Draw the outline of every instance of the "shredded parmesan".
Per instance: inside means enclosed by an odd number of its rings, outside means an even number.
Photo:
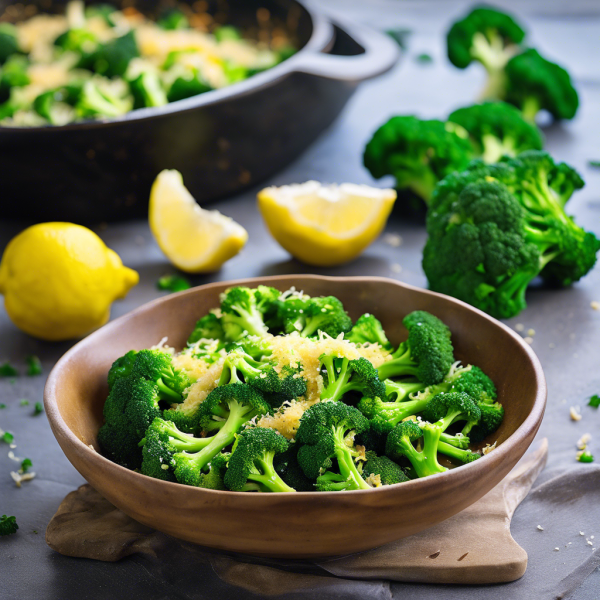
[[[372,487],[382,487],[381,476],[380,474],[370,474],[365,480],[367,484],[368,484]]]
[[[277,431],[282,435],[289,440],[294,439],[299,426],[301,417],[304,413],[313,403],[306,400],[293,400],[291,401],[286,401],[274,415],[266,415],[259,419],[256,424],[258,427],[271,428]]]
[[[579,407],[572,407],[574,406],[570,407],[570,418],[574,421],[579,421],[583,418],[579,411]]]
[[[205,375],[211,366],[210,364],[200,358],[195,357],[192,353],[188,352],[178,354],[173,357],[173,364],[176,369],[181,369],[189,376],[191,380],[196,381]]]
[[[496,448],[497,442],[493,442],[495,443],[491,445],[487,444],[482,450],[483,455],[487,455],[488,454]]]
[[[587,446],[591,439],[591,434],[587,433],[584,433],[578,441],[577,446],[579,450],[585,450]]]
[[[37,475],[33,472],[30,472],[21,474],[11,470],[10,474],[17,487],[21,488],[21,483],[24,481],[28,481],[33,479]]]
[[[182,404],[177,405],[176,410],[182,411],[187,415],[194,414],[197,408],[206,398],[211,391],[217,387],[217,384],[223,369],[223,364],[224,360],[221,359],[214,363],[198,378],[194,384],[187,389],[187,396]]]

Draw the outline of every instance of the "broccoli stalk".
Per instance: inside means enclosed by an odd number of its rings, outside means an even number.
[[[438,445],[438,451],[443,454],[464,464],[471,462],[481,457],[481,455],[468,449],[463,449],[447,443],[442,438]]]
[[[260,491],[271,492],[294,492],[297,491],[285,483],[276,471],[273,461],[276,455],[281,454],[288,449],[289,443],[284,437],[271,429],[257,427],[245,430],[237,436],[224,480],[227,487],[234,491],[254,491],[257,485]]]
[[[352,360],[345,357],[341,358],[331,355],[321,355],[320,360],[320,368],[325,370],[326,380],[321,396],[321,400],[340,400],[349,392],[354,391],[362,393],[362,395],[375,398],[384,398],[386,394],[385,386],[379,379],[377,371],[369,361],[362,357]]]

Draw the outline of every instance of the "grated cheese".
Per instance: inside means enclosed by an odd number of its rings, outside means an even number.
[[[221,359],[214,363],[197,379],[195,383],[187,389],[187,395],[183,403],[177,405],[176,410],[182,411],[187,415],[193,414],[197,408],[206,398],[211,391],[216,388],[219,379],[223,369],[223,364],[224,360]]]
[[[301,417],[308,408],[314,404],[306,400],[294,400],[290,401],[286,401],[274,415],[266,415],[259,419],[256,424],[258,427],[275,429],[288,440],[294,439],[299,426]]]
[[[365,480],[367,484],[368,484],[372,487],[382,487],[381,476],[380,474],[370,474]]]

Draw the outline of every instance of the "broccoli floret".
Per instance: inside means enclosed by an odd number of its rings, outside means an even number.
[[[512,16],[492,8],[477,7],[462,19],[454,23],[447,34],[447,44],[448,58],[453,65],[461,69],[465,69],[474,61],[481,63],[488,73],[488,81],[482,95],[485,98],[497,98],[501,97],[504,87],[505,78],[504,69],[509,60],[516,54],[521,51],[520,45],[523,41],[525,36],[525,30],[516,22]]]
[[[128,83],[134,100],[134,109],[162,106],[168,102],[166,93],[158,76],[155,72],[148,70],[141,73],[135,78]],[[183,289],[187,289],[185,286]]]
[[[0,518],[0,536],[4,536],[8,535],[15,534],[19,528],[19,527],[16,521],[16,517],[12,516],[2,515]]]
[[[190,386],[192,382],[184,372],[173,367],[172,358],[171,354],[157,349],[155,350],[140,350],[135,356],[131,370],[132,376],[142,377],[156,384],[158,388],[161,399],[166,401],[178,403],[183,400],[183,393],[186,388]]]
[[[378,476],[382,485],[392,485],[410,480],[399,465],[385,456],[379,456],[374,452],[370,451],[366,453],[367,461],[363,467],[362,475],[368,479],[369,477]]]
[[[274,288],[259,286],[255,289],[244,287],[236,287],[228,289],[221,297],[221,309],[222,313],[221,322],[227,339],[231,341],[237,341],[245,335],[261,336],[267,333],[267,328],[264,322],[264,316],[274,302],[278,300],[280,292]]]
[[[297,456],[300,445],[296,443],[291,443],[286,451],[275,456],[274,461],[275,470],[286,484],[298,492],[315,491],[315,482],[307,478],[298,462]]]
[[[192,452],[198,452],[207,446],[211,441],[210,437],[198,438],[179,430],[173,422],[157,417],[153,421],[139,444],[142,448],[143,461],[141,467],[141,472],[148,476],[167,481],[176,481],[174,470],[176,465],[173,458],[174,454],[181,451]]]
[[[183,451],[175,453],[173,457],[175,464],[175,476],[180,483],[196,486],[200,485],[202,472],[216,455],[234,441],[235,435],[246,422],[256,416],[265,414],[271,409],[259,392],[250,386],[238,383],[216,387],[200,405],[192,419],[196,423],[195,432],[203,432],[208,435],[209,443],[199,451],[195,453],[190,453]],[[172,411],[165,411],[165,418],[171,418]]]
[[[156,21],[158,26],[165,30],[173,30],[188,29],[190,25],[187,17],[180,9],[170,9],[163,12],[159,19]]]
[[[142,460],[142,449],[138,445],[153,420],[162,414],[159,406],[160,396],[160,390],[153,382],[142,378],[132,376],[119,378],[115,381],[104,406],[104,414],[105,422],[100,429],[98,435],[98,441],[105,455],[115,462],[131,469],[140,468]]]
[[[449,426],[458,421],[479,422],[482,414],[481,410],[472,398],[467,394],[463,392],[451,392],[449,393],[441,393],[433,397],[429,402],[423,411],[423,418],[439,427],[444,433]]]
[[[88,29],[82,28],[70,29],[59,35],[54,41],[54,46],[64,51],[75,52],[81,55],[85,60],[92,56],[97,49],[99,44],[97,36],[93,32]],[[78,65],[80,67],[89,66],[80,62]]]
[[[566,165],[556,165],[547,153],[539,151],[526,151],[519,156],[494,165],[486,165],[480,161],[474,161],[465,172],[453,175],[440,183],[433,197],[427,221],[429,238],[424,250],[423,265],[431,289],[457,297],[499,318],[509,318],[519,313],[525,306],[525,292],[530,281],[539,275],[566,285],[580,278],[593,267],[600,244],[594,235],[581,229],[565,213],[563,208],[571,191],[583,184],[580,177]]]
[[[96,72],[107,77],[123,76],[126,72],[131,60],[140,56],[140,52],[138,47],[133,29],[122,36],[108,42],[100,46],[94,54],[92,69]]]
[[[308,479],[323,478],[326,471],[332,474],[317,482],[317,489],[325,489],[333,491],[337,488],[342,489],[371,489],[360,474],[355,463],[355,458],[359,457],[359,452],[352,444],[353,435],[362,433],[370,428],[367,419],[356,409],[341,402],[328,401],[315,404],[305,411],[301,419],[296,438],[297,443],[301,444],[298,454],[298,461]],[[333,464],[332,459],[337,459],[337,473]]]
[[[161,277],[157,280],[156,286],[159,290],[163,291],[176,292],[187,290],[191,287],[189,280],[185,277],[179,275],[175,275],[165,275]]]
[[[378,368],[379,378],[383,380],[393,377],[409,376],[415,376],[426,385],[431,385],[441,382],[448,372],[454,361],[450,330],[443,322],[433,315],[424,311],[414,311],[404,318],[403,323],[408,330],[408,340],[402,343],[392,355],[391,360],[385,362]]]
[[[28,355],[26,358],[27,366],[26,376],[34,376],[41,375],[43,371],[42,369],[42,365],[40,360],[38,356],[32,355]]]
[[[13,88],[20,88],[26,86],[31,82],[28,73],[29,62],[26,57],[19,55],[12,55],[5,62],[0,72],[0,100],[4,102],[2,109],[3,116],[11,116],[20,106],[21,102],[17,101],[12,92]]]
[[[272,429],[256,427],[247,429],[238,435],[233,450],[224,479],[227,488],[234,491],[293,492],[297,491],[285,483],[276,471],[273,462],[276,455],[281,454],[288,449],[289,443],[285,438]]]
[[[529,49],[510,60],[505,67],[506,85],[506,91],[504,99],[520,109],[527,120],[534,122],[537,114],[541,110],[547,110],[556,120],[565,119],[572,119],[576,114],[579,104],[579,99],[568,72],[558,65],[545,59],[534,49]]]
[[[345,310],[342,303],[336,298],[332,296],[311,298],[306,296],[292,296],[279,303],[279,318],[283,326],[284,331],[288,334],[296,332],[303,337],[315,336],[320,331],[332,337],[338,337],[340,333],[348,333],[352,327],[352,322]]]
[[[478,403],[493,404],[497,397],[497,390],[492,380],[478,367],[469,364],[469,366],[458,370],[455,373],[450,379],[450,386],[446,389],[441,391],[448,391],[466,393]]]
[[[167,96],[169,102],[173,102],[195,96],[213,90],[211,86],[204,78],[198,69],[192,68],[186,73],[176,78],[171,85],[168,91]]]
[[[381,322],[377,318],[370,314],[366,313],[361,316],[356,322],[346,337],[348,341],[358,344],[363,344],[367,343],[378,344],[384,349],[391,350],[392,346],[387,338]]]
[[[395,116],[377,130],[365,148],[363,159],[365,166],[376,180],[389,174],[395,177],[397,190],[410,190],[428,203],[437,183],[451,172],[463,170],[474,156],[474,150],[465,130],[458,125],[435,120],[421,120],[413,116]]]
[[[131,350],[121,357],[114,361],[108,373],[108,383],[109,391],[113,388],[114,384],[118,379],[126,377],[131,374],[137,353],[135,350]]]
[[[499,403],[491,403],[491,404],[480,402],[478,406],[481,412],[480,419],[471,421],[466,424],[462,431],[463,435],[468,435],[472,443],[477,443],[481,442],[488,436],[495,432],[500,426],[504,418],[504,407]]]
[[[469,463],[481,458],[481,454],[472,451],[468,449],[464,449],[456,447],[447,443],[442,438],[438,445],[438,451],[443,454],[464,464]]]
[[[269,339],[258,336],[248,336],[227,345],[225,349],[229,352],[240,349],[254,359],[263,362],[270,359],[272,355],[272,349]]]
[[[438,449],[441,432],[441,428],[423,421],[420,426],[415,421],[409,420],[400,423],[392,430],[388,436],[386,444],[386,455],[394,460],[399,460],[404,457],[408,459],[418,477],[423,477],[447,471],[438,461]],[[423,445],[422,450],[418,450],[413,444],[423,437]]]
[[[197,321],[194,329],[190,335],[187,341],[188,344],[193,344],[202,339],[213,340],[224,340],[225,336],[221,321],[219,317],[212,313],[209,313]]]
[[[7,23],[0,23],[0,65],[5,63],[9,57],[19,52],[18,34],[17,29],[13,24]]]
[[[543,146],[543,139],[542,134],[538,127],[524,119],[519,110],[509,104],[502,102],[488,102],[458,109],[449,115],[448,120],[461,126],[468,132],[479,156],[487,163],[495,163],[504,155],[513,157],[527,150],[541,150]]]
[[[341,400],[349,392],[354,391],[371,398],[385,398],[386,394],[385,386],[379,379],[377,371],[370,361],[362,357],[352,360],[345,357],[339,358],[335,355],[321,355],[320,360],[320,369],[324,371],[324,385],[321,395],[321,400]]]
[[[75,105],[78,116],[83,118],[116,117],[123,115],[131,110],[131,104],[126,98],[122,98],[117,95],[106,85],[102,85],[102,82],[93,79],[85,82],[81,90],[81,93]]]

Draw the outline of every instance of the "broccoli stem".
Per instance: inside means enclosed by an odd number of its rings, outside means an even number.
[[[470,442],[468,435],[466,435],[465,430],[468,426],[468,432],[475,424],[476,426],[477,422],[468,422],[462,432],[461,431],[462,435],[450,435],[444,432],[443,431],[441,435],[440,440],[445,443],[453,446],[457,448],[467,448]]]
[[[380,381],[382,381],[391,377],[402,376],[417,376],[417,364],[411,359],[410,348],[405,344],[401,344],[397,351],[392,355],[393,359],[382,364],[377,369]]]
[[[317,479],[317,485],[327,484],[327,491],[347,491],[353,489],[350,481],[343,479],[341,475],[328,471],[321,475]]]
[[[347,481],[351,482],[351,487],[347,489],[372,489],[364,480],[355,465],[350,449],[345,441],[344,429],[333,427],[333,436],[335,447],[335,454],[338,462],[338,466],[341,474]]]
[[[263,473],[250,473],[248,476],[248,480],[255,481],[271,492],[294,492],[296,491],[285,483],[276,472],[273,465],[274,452],[266,452],[263,457],[255,461],[260,467]]]
[[[453,458],[463,463],[468,462],[472,456],[473,452],[467,449],[461,449],[454,446],[443,441],[440,441],[438,445],[438,451],[443,454],[451,458]]]
[[[349,378],[348,367],[349,359],[344,357],[342,360],[342,365],[338,372],[335,366],[335,358],[332,356],[327,356],[323,358],[322,364],[325,366],[327,372],[328,384],[321,394],[321,400],[338,400],[342,397],[346,390],[344,389]]]
[[[325,321],[327,317],[325,315],[321,317],[317,316],[313,317],[309,319],[305,327],[300,333],[301,337],[308,337],[314,334],[319,328],[321,324]]]
[[[426,386],[420,382],[404,382],[402,381],[398,382],[387,379],[384,383],[386,387],[386,394],[389,396],[394,394],[396,395],[395,402],[400,402],[412,394],[424,390]]]
[[[439,427],[427,424],[422,427],[423,433],[423,448],[422,452],[417,451],[410,440],[405,437],[402,441],[402,446],[404,453],[410,461],[418,477],[424,477],[438,473],[445,472],[447,469],[439,464],[437,457],[437,452],[441,431]]]
[[[232,321],[236,322],[242,329],[247,331],[249,336],[264,336],[267,331],[267,329],[262,319],[262,315],[257,311],[249,311],[237,305],[231,306],[240,314],[237,318],[232,316]]]
[[[162,377],[157,380],[156,384],[160,391],[162,396],[166,396],[166,398],[161,398],[165,400],[169,399],[173,400],[176,404],[182,402],[183,398],[182,396],[167,386]]]
[[[414,415],[423,411],[431,399],[428,395],[426,398],[422,399],[399,402],[383,402],[378,405],[381,409],[377,416],[383,419],[394,426],[409,416]]]
[[[540,110],[540,106],[539,99],[532,96],[530,96],[525,98],[522,104],[521,109],[524,118],[531,123],[535,123],[535,119],[537,114]]]

